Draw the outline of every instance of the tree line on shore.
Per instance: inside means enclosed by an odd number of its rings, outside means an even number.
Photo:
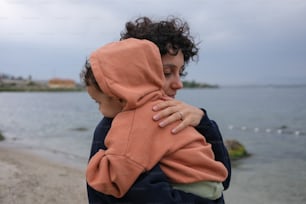
[[[75,82],[75,86],[67,88],[68,87],[51,87],[49,82],[53,80],[52,79],[48,81],[43,81],[33,80],[31,75],[30,75],[26,78],[19,76],[18,77],[0,73],[0,91],[54,91],[84,91],[84,87],[82,84],[76,83]],[[216,88],[220,87],[217,85],[213,85],[205,83],[200,83],[193,80],[192,81],[184,80],[183,79],[183,84],[184,88]],[[68,80],[64,80],[62,81],[66,81]]]

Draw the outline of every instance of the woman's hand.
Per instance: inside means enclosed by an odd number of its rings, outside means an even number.
[[[175,134],[176,133],[184,129],[188,126],[192,126],[194,127],[198,125],[204,115],[204,112],[200,109],[196,107],[190,105],[174,99],[167,99],[167,100],[158,104],[153,107],[153,111],[159,112],[152,117],[156,121],[162,120],[158,123],[160,127],[164,127],[178,120],[182,120],[181,121],[171,132]]]

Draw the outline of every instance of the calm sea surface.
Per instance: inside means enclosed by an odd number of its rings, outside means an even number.
[[[183,89],[176,98],[193,105],[205,108],[208,112],[209,117],[217,122],[225,139],[236,139],[246,146],[252,156],[244,160],[234,163],[232,185],[229,191],[224,194],[230,200],[226,203],[243,203],[245,198],[250,203],[263,203],[274,194],[281,195],[280,197],[275,197],[268,203],[306,203],[306,86],[302,87],[230,87],[215,89],[201,89],[191,90]],[[102,117],[98,111],[96,105],[85,92],[59,93],[10,93],[0,92],[0,129],[6,137],[6,143],[19,144],[34,149],[43,149],[61,155],[67,156],[73,160],[85,164],[89,153],[93,132],[96,125]],[[240,188],[243,192],[238,200],[230,192],[236,193]]]

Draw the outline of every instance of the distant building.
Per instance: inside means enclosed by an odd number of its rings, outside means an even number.
[[[51,88],[76,88],[76,84],[74,80],[67,79],[53,78],[48,81],[48,87]]]

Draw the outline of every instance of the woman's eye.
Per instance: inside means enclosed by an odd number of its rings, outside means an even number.
[[[164,75],[166,78],[170,77],[172,73],[164,73]]]

